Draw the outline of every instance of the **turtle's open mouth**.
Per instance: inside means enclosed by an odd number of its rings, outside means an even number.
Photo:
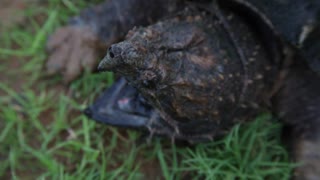
[[[140,96],[136,89],[128,85],[125,79],[123,78],[115,82],[112,86],[102,93],[102,94],[92,105],[88,107],[84,110],[84,114],[88,117],[98,122],[120,127],[146,129],[153,111],[153,107],[145,103],[144,99]]]

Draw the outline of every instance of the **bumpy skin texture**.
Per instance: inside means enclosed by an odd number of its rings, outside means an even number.
[[[288,42],[292,45],[299,49],[299,52],[303,59],[308,62],[309,68],[316,72],[320,75],[320,53],[319,49],[320,45],[320,0],[258,0],[227,0],[226,3],[235,4],[231,1],[239,3],[243,6],[245,6],[256,13],[256,15],[261,17],[263,21],[267,22],[274,32],[282,36],[283,39]]]
[[[168,18],[146,28],[136,28],[129,32],[125,41],[111,46],[106,57],[99,65],[100,69],[106,69],[114,71],[126,77],[129,85],[122,79],[102,95],[97,102],[85,111],[87,115],[98,121],[117,126],[139,128],[149,131],[151,135],[155,134],[168,136],[172,138],[194,141],[207,140],[225,133],[237,122],[249,119],[269,105],[273,105],[274,110],[291,130],[289,135],[292,146],[292,152],[296,160],[304,164],[294,172],[295,179],[318,179],[320,170],[319,149],[320,145],[319,130],[320,89],[319,66],[319,50],[317,30],[319,26],[319,7],[317,1],[287,0],[228,0],[219,2],[223,9],[212,6],[204,11],[185,11],[174,17]],[[93,26],[92,31],[104,41],[111,43],[122,36],[126,31],[135,25],[142,25],[137,21],[126,21],[127,17],[123,19],[107,7],[117,7],[112,3],[101,6],[99,11],[89,9],[86,13],[106,13],[99,18],[105,18],[107,14],[111,17],[117,17],[117,22],[127,22],[131,27],[123,28],[111,23],[114,28],[106,29],[107,23],[98,23],[90,15],[83,25]],[[131,3],[127,10],[133,13],[139,3],[134,0],[121,0],[122,3]],[[285,45],[283,49],[278,48],[276,39],[283,40],[290,43],[293,48]],[[163,7],[173,7],[172,12],[184,5],[170,5],[156,1]],[[157,12],[157,6],[149,6],[149,13]],[[292,52],[281,56],[283,50],[290,48]],[[164,11],[154,18],[159,18],[168,12]],[[143,4],[151,4],[147,1],[140,0]],[[138,13],[131,17],[140,17]],[[295,5],[300,10],[296,13]]]
[[[103,51],[112,44],[122,39],[128,31],[136,25],[146,25],[152,23],[165,15],[168,15],[182,7],[182,2],[178,1],[162,0],[154,0],[152,4],[145,0],[109,0],[105,3],[85,10],[77,17],[75,17],[70,20],[70,24],[56,31],[49,39],[47,46],[49,57],[46,66],[47,73],[50,75],[57,74],[61,74],[65,83],[68,83],[77,78],[84,69],[91,70],[95,70],[102,51]]]
[[[111,46],[106,57],[99,65],[99,69],[111,70],[123,76],[146,98],[148,102],[160,112],[161,118],[167,122],[172,130],[166,136],[190,140],[201,137],[212,138],[228,130],[236,121],[243,121],[260,111],[259,106],[265,107],[266,94],[271,88],[271,82],[274,77],[274,73],[272,62],[268,60],[262,44],[251,30],[240,19],[229,12],[224,15],[229,17],[229,24],[233,27],[237,27],[238,31],[234,34],[237,39],[232,40],[222,25],[218,26],[220,19],[215,17],[208,18],[209,14],[197,12],[192,12],[188,10],[171,20],[164,21],[148,27],[132,30],[125,41]],[[244,59],[240,56],[239,47],[242,47],[241,52]],[[193,128],[196,122],[198,128]]]

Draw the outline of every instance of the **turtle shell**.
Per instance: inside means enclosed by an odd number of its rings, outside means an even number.
[[[285,41],[289,44],[293,46],[297,51],[306,61],[311,69],[316,72],[320,75],[320,0],[248,0],[231,0],[236,3],[232,3],[225,1],[221,2],[228,6],[232,6],[237,5],[242,8],[248,9],[256,15],[262,21],[269,26],[275,34],[279,36]]]

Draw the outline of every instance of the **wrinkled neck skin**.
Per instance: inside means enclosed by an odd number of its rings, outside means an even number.
[[[248,118],[249,112],[258,112],[251,109],[257,109],[263,100],[265,92],[270,86],[269,81],[274,79],[272,68],[260,41],[246,24],[233,14],[226,13],[230,27],[234,29],[234,39],[218,19],[202,13],[191,15],[182,15],[145,28],[134,29],[129,32],[125,41],[112,45],[108,50],[106,57],[100,63],[98,69],[103,70],[110,70],[123,76],[146,98],[148,102],[160,112],[161,117],[171,125],[177,136],[197,134],[209,134],[219,130],[223,131],[235,122]],[[197,128],[192,127],[197,123]]]

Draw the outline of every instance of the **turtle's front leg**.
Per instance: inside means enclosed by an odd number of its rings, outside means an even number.
[[[64,82],[68,83],[79,76],[84,69],[94,70],[100,57],[101,51],[106,50],[108,46],[124,38],[128,31],[135,26],[142,26],[147,25],[158,20],[158,19],[171,13],[182,7],[180,1],[174,0],[155,0],[151,2],[148,0],[108,0],[108,1],[100,5],[82,11],[80,15],[71,19],[68,25],[57,30],[49,39],[47,46],[49,57],[46,66],[47,72],[49,75],[56,74],[62,74]]]
[[[282,88],[277,96],[277,109],[281,117],[289,128],[291,132],[285,131],[283,132],[291,134],[285,134],[285,137],[289,137],[289,140],[291,151],[295,160],[300,166],[296,168],[292,178],[302,180],[318,180],[320,177],[320,79],[318,75],[305,67],[300,66],[290,70],[287,79],[286,79]]]

